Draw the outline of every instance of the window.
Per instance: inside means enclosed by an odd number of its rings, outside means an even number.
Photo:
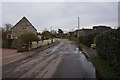
[[[11,35],[9,33],[8,35],[8,39],[11,39]]]
[[[23,27],[23,29],[28,29],[25,27]]]

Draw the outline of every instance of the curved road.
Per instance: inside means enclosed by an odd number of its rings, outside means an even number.
[[[74,43],[70,41],[66,40],[60,40],[59,39],[60,43],[52,47],[38,53],[28,58],[23,59],[3,66],[3,78],[95,78],[96,76],[95,69],[92,63],[87,60],[81,51],[79,51],[78,46]]]

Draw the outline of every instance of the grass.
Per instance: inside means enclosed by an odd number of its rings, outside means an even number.
[[[81,43],[79,43],[80,46],[85,49],[86,49],[90,48]]]
[[[107,65],[107,63],[99,57],[97,56],[92,55],[91,58],[92,60],[96,65],[101,72],[105,78],[120,78],[116,72],[115,73],[111,66]]]

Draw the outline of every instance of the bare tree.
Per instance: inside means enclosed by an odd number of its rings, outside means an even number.
[[[45,30],[42,32],[42,36],[46,38],[47,38],[47,39],[52,37],[52,33],[47,30]]]
[[[52,37],[56,37],[57,35],[57,31],[53,30],[51,30]]]
[[[12,25],[8,23],[4,25],[4,31],[7,32],[11,30],[12,26]]]
[[[2,26],[4,27],[1,27],[1,31],[2,35],[1,33],[2,38],[1,36],[2,40],[2,47],[5,47],[5,49],[8,44],[7,43],[7,32],[9,32],[11,30],[12,26],[12,25],[8,23]]]

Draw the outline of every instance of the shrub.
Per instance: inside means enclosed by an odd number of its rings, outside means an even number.
[[[109,65],[113,66],[114,70],[116,70],[119,74],[120,76],[120,29],[116,29],[118,30],[111,30],[103,33],[98,36],[96,42],[96,49],[99,56],[106,61]]]
[[[19,41],[17,41],[15,38],[12,42],[11,48],[14,49],[18,48],[17,47],[17,43],[18,45]]]
[[[13,41],[12,39],[7,39],[3,41],[2,42],[2,48],[6,48],[10,49]]]
[[[18,38],[24,42],[22,43],[25,43],[35,41],[39,41],[39,40],[38,36],[32,33],[25,33],[27,34],[23,34]]]
[[[29,47],[31,42],[35,41],[39,41],[39,40],[38,36],[32,33],[25,33],[27,34],[22,34],[19,38],[18,43],[19,41],[18,45],[20,45],[20,46],[24,44],[26,44],[28,49],[28,47]]]
[[[83,36],[80,36],[79,39],[80,43],[82,43],[88,47],[90,47],[93,42],[94,36],[95,35],[87,35]]]

